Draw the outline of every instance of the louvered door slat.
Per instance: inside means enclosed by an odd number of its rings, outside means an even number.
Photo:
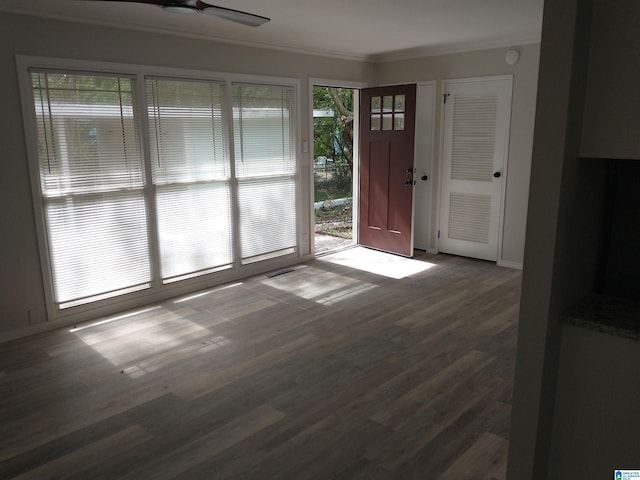
[[[494,149],[497,113],[497,95],[456,95],[453,112],[453,128],[452,167],[451,178],[458,180],[491,181],[494,161]]]
[[[489,239],[489,226],[491,206],[491,197],[486,195],[472,195],[456,193],[451,193],[450,197],[449,220],[449,226],[448,237],[454,239],[469,241],[480,243],[488,243]]]

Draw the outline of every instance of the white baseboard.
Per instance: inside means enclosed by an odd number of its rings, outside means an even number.
[[[498,262],[497,260],[497,265],[503,267],[521,270],[523,269],[523,264],[520,262],[515,262],[503,260],[499,260]]]
[[[66,327],[73,324],[72,322],[60,322],[56,323],[47,321],[39,324],[19,327],[15,329],[0,333],[0,344],[10,341],[41,333],[48,331]]]

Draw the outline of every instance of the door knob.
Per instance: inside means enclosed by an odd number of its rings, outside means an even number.
[[[493,177],[495,178],[499,178],[501,177],[501,173],[500,171],[496,171],[495,173],[494,171]]]
[[[426,181],[428,180],[428,176],[427,175],[423,175],[421,178],[421,180]]]

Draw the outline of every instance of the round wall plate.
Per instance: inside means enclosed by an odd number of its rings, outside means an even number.
[[[520,55],[519,51],[514,49],[512,49],[507,52],[505,56],[505,62],[510,65],[514,65],[515,64],[519,61]]]

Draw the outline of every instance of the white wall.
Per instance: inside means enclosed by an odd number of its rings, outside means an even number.
[[[606,206],[604,182],[607,173],[603,163],[579,158],[579,151],[588,58],[588,45],[590,18],[590,0],[556,0],[545,2],[543,23],[528,215],[525,257],[523,275],[507,475],[507,480],[532,480],[554,478],[547,475],[562,335],[560,315],[569,307],[594,290],[601,268],[599,254]],[[594,474],[588,478],[599,478]]]
[[[357,82],[370,82],[373,67],[368,63],[239,46],[171,36],[40,18],[0,13],[0,85],[2,100],[0,138],[2,165],[0,177],[0,230],[0,339],[9,337],[6,332],[15,332],[46,320],[43,284],[39,261],[22,117],[17,80],[15,55],[26,55],[146,65],[187,69],[296,78],[300,80],[300,141],[307,140],[311,115],[308,110],[308,77],[318,77]],[[308,175],[303,172],[304,191],[309,196]]]
[[[638,430],[640,426],[640,383],[634,366],[640,364],[640,351],[638,341],[614,336],[566,324],[563,328],[551,449],[547,479],[561,479],[612,478],[613,469],[638,469]]]
[[[507,183],[506,188],[503,248],[501,261],[510,265],[522,265],[524,254],[524,244],[526,225],[526,218],[533,138],[539,57],[539,45],[528,45],[524,46],[513,46],[521,52],[520,62],[512,66],[506,64],[504,58],[507,48],[503,48],[429,57],[419,59],[382,63],[375,66],[374,78],[377,85],[437,80],[436,125],[436,144],[434,180],[439,178],[440,141],[441,133],[442,80],[447,79],[513,74],[513,93]],[[433,188],[434,195],[432,209],[432,237],[430,243],[435,245],[438,188]]]

